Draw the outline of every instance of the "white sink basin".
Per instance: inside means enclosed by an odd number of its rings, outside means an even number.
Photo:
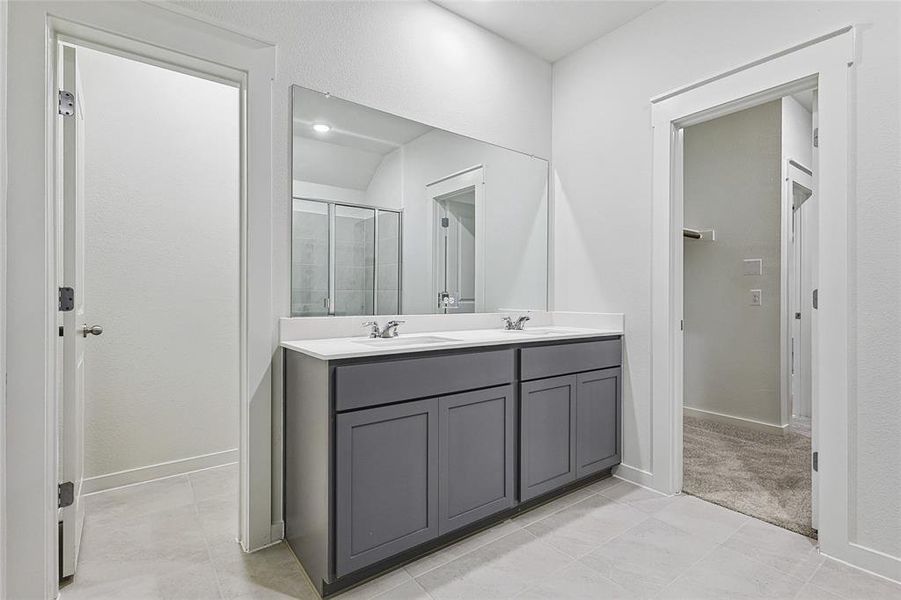
[[[356,343],[371,346],[402,346],[426,344],[437,344],[449,342],[456,342],[460,340],[454,338],[435,336],[419,336],[417,337],[376,338],[370,338],[358,340],[352,340]]]
[[[524,335],[550,335],[571,333],[570,331],[562,329],[550,328],[528,328],[521,330],[502,330],[506,333]]]

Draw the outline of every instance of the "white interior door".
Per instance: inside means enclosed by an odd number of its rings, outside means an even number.
[[[84,466],[84,410],[85,370],[84,366],[85,342],[91,330],[85,326],[85,230],[83,165],[84,161],[84,94],[80,84],[76,48],[69,46],[61,46],[60,88],[75,95],[74,115],[60,115],[60,158],[61,248],[61,286],[74,289],[74,307],[60,312],[62,329],[61,375],[58,442],[60,484],[65,495],[71,495],[71,505],[59,508],[61,569],[60,578],[69,577],[75,573],[84,517],[84,507],[81,496]]]

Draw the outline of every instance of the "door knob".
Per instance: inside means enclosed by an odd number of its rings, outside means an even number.
[[[82,333],[85,338],[89,335],[100,336],[103,332],[103,328],[99,325],[94,325],[89,327],[87,324],[83,324],[82,328]]]

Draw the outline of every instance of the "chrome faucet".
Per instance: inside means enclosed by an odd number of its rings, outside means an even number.
[[[406,322],[402,320],[390,320],[385,326],[380,333],[380,337],[385,338],[393,338],[398,336],[397,328],[402,324]]]
[[[526,315],[522,315],[514,321],[510,316],[504,316],[503,319],[505,322],[505,330],[524,330],[525,322],[530,320],[530,316]]]
[[[363,326],[369,328],[369,338],[393,338],[398,336],[397,329],[401,324],[406,322],[402,320],[391,320],[382,329],[377,321],[372,321],[364,322]]]
[[[369,321],[363,323],[363,327],[369,327],[369,338],[380,338],[380,327],[377,321]]]

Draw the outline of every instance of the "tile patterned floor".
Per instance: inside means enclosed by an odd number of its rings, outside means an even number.
[[[340,600],[387,600],[604,599],[672,598],[683,599],[764,598],[806,600],[834,600],[901,599],[901,587],[819,556],[813,540],[689,496],[668,497],[610,478],[535,509],[338,596]],[[313,599],[318,598],[290,551],[283,543],[253,554],[243,554],[235,542],[237,473],[233,465],[89,496],[79,572],[73,583],[62,589],[61,600],[256,599]]]

